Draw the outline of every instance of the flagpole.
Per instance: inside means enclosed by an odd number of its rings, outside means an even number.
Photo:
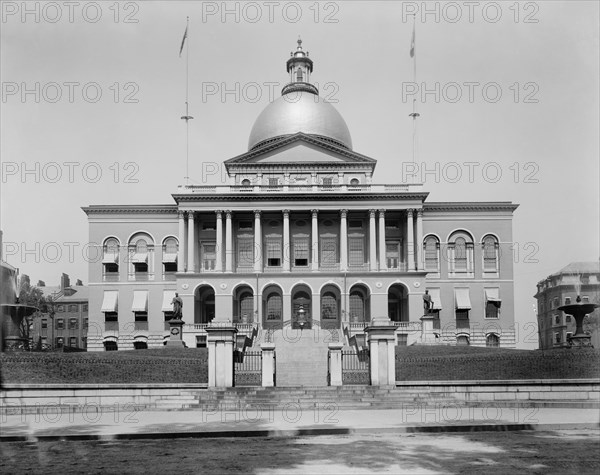
[[[186,28],[183,39],[181,47],[182,49],[187,38],[186,59],[186,71],[185,102],[186,110],[185,115],[180,118],[186,121],[186,157],[185,184],[189,186],[189,120],[193,119],[193,117],[189,115],[189,48],[190,50],[189,41],[189,17],[187,17]],[[180,56],[181,54],[181,49],[180,50]]]
[[[413,111],[409,116],[413,118],[413,140],[412,161],[414,166],[416,161],[417,145],[417,119],[420,115],[417,111],[417,101],[416,97],[413,97]],[[413,29],[411,49],[411,55],[413,59],[413,83],[416,87],[417,83],[417,66],[416,43],[416,12],[413,16]],[[414,179],[414,175],[410,176]],[[419,89],[417,86],[417,92]]]

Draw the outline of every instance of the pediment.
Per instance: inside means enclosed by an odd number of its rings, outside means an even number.
[[[375,165],[375,160],[317,138],[299,133],[289,137],[284,137],[279,140],[226,161],[226,165],[231,165],[292,164],[336,164]]]

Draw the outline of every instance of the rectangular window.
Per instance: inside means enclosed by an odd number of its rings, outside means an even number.
[[[571,303],[571,299],[570,297],[566,297],[565,300],[565,305],[569,305]]]
[[[56,329],[64,329],[65,327],[65,322],[63,318],[60,318],[56,320]]]
[[[106,312],[104,313],[105,317],[105,322],[117,322],[118,320],[118,313],[116,312]]]
[[[570,323],[571,321],[571,315],[566,315],[566,317],[565,318],[567,323]]]
[[[497,319],[499,315],[499,308],[497,304],[495,302],[491,302],[487,301],[486,304],[486,313],[485,317],[488,318],[493,318]]]
[[[78,312],[78,305],[74,304],[70,304],[72,305],[69,305],[69,312]]]
[[[323,186],[323,188],[332,188],[333,184],[333,178],[323,178],[322,182]]]
[[[336,265],[338,261],[338,254],[337,237],[321,237],[319,250],[320,252],[320,258],[321,266],[326,267],[332,267]]]
[[[135,263],[133,264],[135,273],[147,273],[148,271],[148,264],[144,262],[140,262],[142,263]]]
[[[399,267],[400,245],[399,241],[387,241],[386,244],[386,261],[388,269],[395,269]]]
[[[281,238],[278,236],[268,236],[266,239],[266,249],[267,267],[280,267],[282,258],[282,247]]]
[[[466,329],[470,328],[469,319],[469,310],[467,309],[457,309],[455,310],[456,320],[456,328],[459,329]]]
[[[295,237],[293,241],[293,246],[294,266],[299,267],[304,267],[308,266],[309,260],[309,242],[308,237]]]
[[[561,343],[561,336],[560,332],[555,332],[554,335],[556,345]]]
[[[83,312],[87,312],[88,310],[88,304],[84,304],[82,310]]]
[[[77,337],[70,337],[69,340],[69,346],[73,347],[77,347]]]
[[[202,229],[205,230],[216,230],[216,222],[204,221],[202,223]]]
[[[360,266],[364,265],[365,258],[364,253],[364,236],[355,236],[353,237],[349,237],[348,242],[349,246],[349,254],[348,254],[350,266]]]
[[[117,263],[104,263],[104,272],[108,274],[109,273],[118,273],[119,271],[119,267]]]
[[[64,345],[64,339],[61,337],[57,337],[55,340],[55,344],[57,348],[62,348]]]
[[[277,178],[268,178],[268,186],[274,188],[279,186],[279,179]]]
[[[238,226],[239,229],[242,230],[251,230],[253,229],[252,222],[251,220],[242,220],[244,221],[239,221]]]
[[[239,267],[252,267],[254,263],[254,242],[253,237],[243,236],[245,237],[238,237],[237,242],[237,251],[238,249],[237,263]]]
[[[466,246],[462,245],[455,245],[454,252],[454,270],[457,272],[467,272],[467,253]]]
[[[69,321],[69,329],[78,329],[78,320],[75,318],[70,318]]]
[[[585,303],[589,303],[589,297],[587,296],[583,296],[582,298],[582,302]]]
[[[497,262],[496,249],[495,245],[485,245],[483,249],[484,259],[484,271],[493,272],[497,270]]]
[[[48,326],[48,320],[46,319],[42,319],[41,322],[41,327],[42,329],[46,329]]]
[[[84,318],[83,321],[83,329],[88,329],[89,323],[89,322],[88,318]]]
[[[215,269],[216,259],[216,243],[202,243],[202,264],[203,270],[207,271],[211,271]]]
[[[206,348],[207,346],[207,336],[205,335],[197,335],[196,338],[196,347],[199,348]]]
[[[558,325],[560,324],[560,317],[561,316],[557,315],[555,317],[555,324]]]
[[[362,226],[363,224],[361,220],[349,220],[348,224],[349,226],[349,228],[358,229],[362,229]]]

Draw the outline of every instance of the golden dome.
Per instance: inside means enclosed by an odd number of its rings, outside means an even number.
[[[341,114],[329,103],[317,95],[306,91],[295,91],[284,95],[268,105],[257,118],[251,130],[248,147],[249,150],[267,140],[301,132],[330,139],[349,149],[353,149],[349,130]]]

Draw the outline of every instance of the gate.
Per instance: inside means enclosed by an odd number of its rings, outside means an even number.
[[[234,351],[234,386],[262,386],[262,351],[248,351],[244,352],[238,351]]]
[[[351,350],[342,350],[342,384],[358,385],[359,384],[370,385],[370,354],[368,350],[359,351]]]

